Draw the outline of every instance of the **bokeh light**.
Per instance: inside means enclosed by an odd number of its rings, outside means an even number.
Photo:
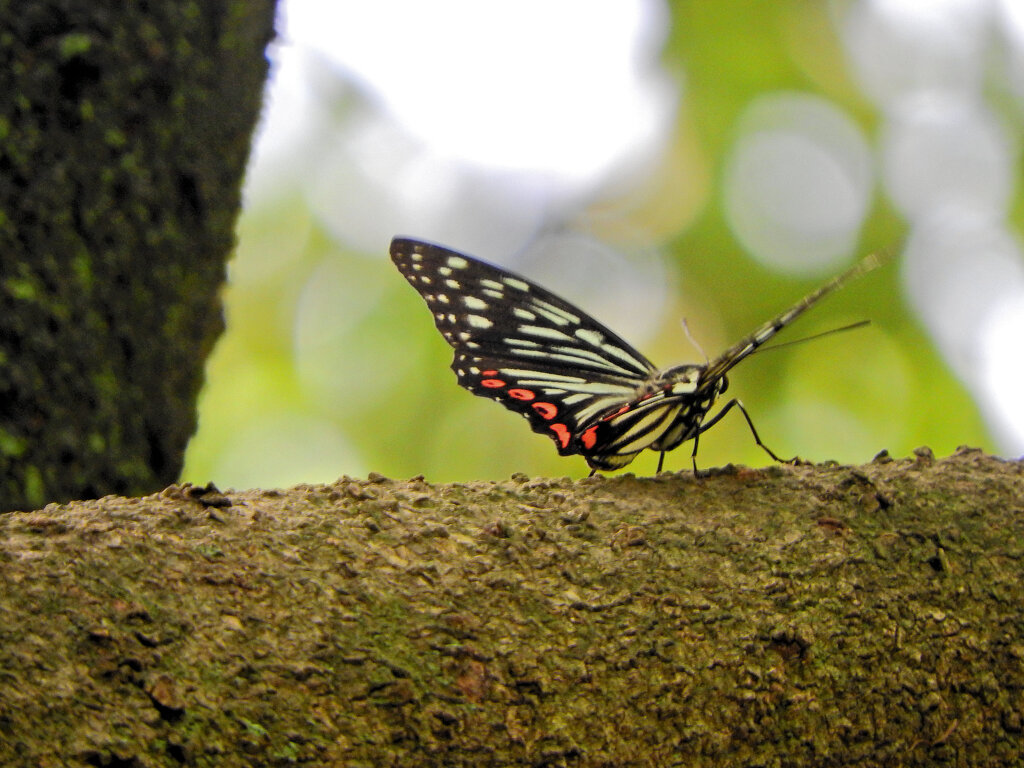
[[[386,260],[389,239],[400,234],[441,242],[521,272],[593,314],[661,366],[700,358],[679,326],[684,317],[694,338],[713,355],[868,250],[886,248],[899,263],[843,290],[779,340],[804,336],[868,317],[874,327],[755,357],[735,370],[730,391],[742,398],[774,451],[861,462],[883,447],[900,454],[928,442],[940,453],[967,442],[1012,455],[1024,451],[1024,357],[1011,351],[1024,321],[1024,260],[1019,243],[1019,146],[1024,100],[1024,17],[1016,0],[848,0],[826,4],[633,0],[607,4],[528,1],[509,6],[453,0],[427,5],[406,0],[371,3],[288,0],[282,7],[263,124],[253,152],[227,302],[229,327],[210,362],[199,431],[189,450],[185,478],[229,485],[282,485],[374,471],[444,480],[504,476],[512,472],[581,475],[584,461],[557,457],[550,441],[527,430],[519,417],[459,389],[449,368],[451,354],[423,305]],[[742,421],[730,417],[701,440],[701,464],[766,463]],[[677,470],[690,464],[685,446],[665,466]],[[649,474],[657,459],[652,453],[629,468]]]
[[[802,94],[774,93],[757,98],[745,111],[737,128],[739,135],[729,160],[724,181],[725,209],[734,232],[746,249],[763,263],[792,272],[818,275],[835,270],[854,253],[873,190],[872,160],[868,145],[855,123],[827,100]]]

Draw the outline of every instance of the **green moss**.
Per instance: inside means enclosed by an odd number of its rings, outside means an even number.
[[[89,257],[84,254],[80,254],[73,257],[71,263],[72,270],[81,289],[88,292],[92,290],[93,286],[93,273]]]
[[[267,730],[259,724],[243,717],[238,717],[239,721],[243,726],[247,734],[258,737],[265,737],[269,735]]]
[[[282,747],[270,754],[275,759],[290,762],[297,762],[300,752],[299,746],[290,740]]]
[[[12,434],[0,426],[0,453],[12,458],[17,458],[24,454],[27,447],[27,442],[22,438]]]
[[[117,377],[114,371],[108,367],[95,372],[91,378],[91,380],[94,390],[101,399],[106,399],[116,394],[119,388]]]
[[[118,15],[87,4],[67,7],[55,28],[41,5],[7,8],[0,43],[8,62],[0,71],[0,88],[9,106],[0,117],[0,152],[6,163],[5,179],[16,181],[0,197],[0,259],[12,268],[0,270],[0,295],[7,305],[0,315],[0,356],[21,405],[2,426],[27,444],[0,437],[0,505],[10,510],[97,493],[140,493],[165,487],[179,475],[185,445],[195,426],[195,397],[202,382],[204,357],[222,327],[219,296],[245,161],[234,147],[249,136],[258,114],[266,65],[264,47],[272,28],[272,3],[244,3],[252,28],[230,32],[222,27],[236,17],[212,3],[126,5]],[[182,179],[196,179],[202,196],[197,206],[182,198]],[[241,42],[230,62],[216,47],[225,33]],[[179,307],[172,328],[161,325],[169,307]],[[182,40],[189,59],[175,58]],[[196,276],[188,286],[179,277]]]
[[[92,47],[93,42],[91,36],[87,34],[78,32],[74,32],[64,35],[59,44],[59,53],[60,59],[66,61],[74,57],[87,53]]]
[[[25,301],[36,301],[39,297],[36,285],[32,280],[25,278],[16,278],[12,277],[4,280],[4,286],[8,294],[13,298]]]
[[[127,137],[124,132],[117,128],[108,128],[104,133],[104,140],[107,145],[114,148],[123,148],[127,143]]]

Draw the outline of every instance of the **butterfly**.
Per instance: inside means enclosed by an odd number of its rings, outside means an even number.
[[[622,338],[572,304],[523,277],[463,253],[416,239],[394,238],[389,249],[393,263],[426,302],[443,337],[454,348],[453,368],[459,385],[476,395],[490,398],[525,417],[534,431],[552,438],[560,455],[583,455],[593,472],[624,467],[646,448],[660,452],[657,472],[661,472],[665,454],[691,438],[695,473],[698,438],[736,407],[744,416],[757,444],[775,460],[786,463],[762,442],[747,411],[739,399],[732,398],[710,419],[707,413],[728,387],[727,372],[821,299],[881,263],[873,254],[770,320],[705,364],[686,363],[660,370]]]

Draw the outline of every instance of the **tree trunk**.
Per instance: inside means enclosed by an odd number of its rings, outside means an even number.
[[[0,509],[31,508],[50,500],[151,492],[177,479],[195,422],[195,403],[206,357],[224,324],[219,296],[240,202],[240,188],[267,68],[263,51],[272,34],[273,0],[174,0],[158,3],[96,3],[71,0],[0,0],[0,297]]]
[[[939,462],[922,449],[915,458],[856,467],[812,466],[722,470],[703,480],[686,475],[498,482],[440,486],[375,478],[279,491],[237,493],[176,486],[144,499],[109,498],[0,517],[0,764],[8,765],[408,765],[661,766],[1020,765],[1024,719],[1024,465],[966,450]]]

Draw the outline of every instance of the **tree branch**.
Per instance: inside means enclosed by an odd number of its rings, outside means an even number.
[[[0,90],[5,105],[0,115],[0,511],[37,506],[51,500],[152,492],[177,479],[196,419],[195,405],[206,357],[223,327],[220,297],[252,132],[259,114],[267,66],[264,50],[272,34],[273,0],[104,4],[57,0],[0,3]]]
[[[433,765],[936,765],[1019,764],[1024,682],[1024,575],[1024,466],[966,450],[939,462],[923,449],[911,460],[878,459],[870,465],[728,468],[699,481],[688,474],[580,480],[529,480],[451,485],[344,478],[333,485],[238,493],[175,486],[145,499],[110,498],[0,516],[0,616],[0,762],[6,765],[53,764],[73,759],[94,765],[262,764]]]

